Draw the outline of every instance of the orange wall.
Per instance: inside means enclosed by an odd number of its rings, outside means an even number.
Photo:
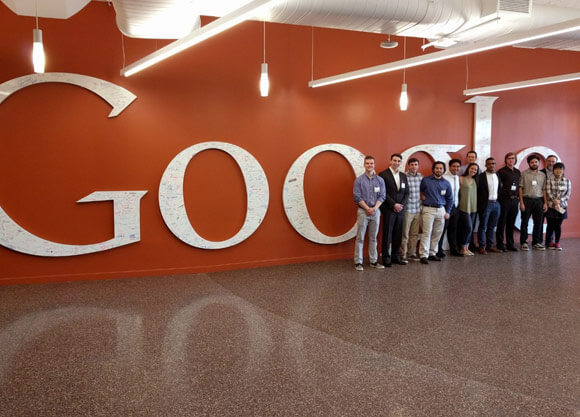
[[[111,239],[113,232],[112,203],[78,204],[74,202],[96,190],[149,190],[141,204],[141,242],[97,254],[53,259],[20,254],[0,247],[0,283],[9,283],[198,272],[346,257],[352,256],[353,240],[338,245],[319,245],[303,239],[288,223],[282,205],[282,185],[289,167],[301,153],[319,144],[342,143],[376,156],[379,170],[386,167],[388,154],[426,143],[457,143],[472,148],[473,105],[465,103],[466,58],[460,58],[406,71],[411,105],[406,113],[397,110],[402,74],[398,72],[318,89],[310,89],[312,32],[310,28],[267,23],[267,60],[270,68],[271,96],[261,99],[257,87],[262,54],[262,23],[248,22],[129,79],[118,76],[123,63],[122,38],[114,23],[113,8],[94,2],[67,21],[41,19],[47,57],[47,71],[79,73],[104,79],[131,90],[139,98],[115,119],[108,119],[109,105],[88,91],[64,84],[46,84],[29,87],[13,95],[0,106],[0,204],[12,218],[29,231],[44,238],[69,244],[85,244]],[[271,197],[267,214],[259,229],[243,243],[223,250],[202,250],[185,245],[169,232],[161,217],[157,196],[160,178],[168,163],[183,149],[204,141],[224,141],[243,147],[259,161],[267,174]],[[537,145],[550,146],[564,157],[572,183],[578,183],[580,116],[580,82],[498,94],[493,113],[492,155],[501,160],[506,152]],[[240,171],[228,155],[216,150],[198,154],[188,167],[185,184],[187,211],[193,225],[205,239],[222,240],[234,235],[243,223],[245,212],[245,191]],[[311,217],[323,233],[337,235],[346,232],[355,221],[355,207],[352,201],[352,173],[348,163],[335,153],[317,155],[308,168],[304,187]],[[580,53],[506,48],[469,57],[469,87],[479,86],[579,71]],[[314,29],[314,77],[318,78],[402,58],[402,49],[384,50],[378,47],[383,36],[334,30]],[[35,19],[16,16],[0,3],[0,83],[30,73],[31,32]],[[166,41],[124,39],[127,64],[162,46]],[[564,223],[565,236],[580,236],[579,205],[573,195],[570,219]],[[408,56],[420,54],[420,41],[408,39]]]

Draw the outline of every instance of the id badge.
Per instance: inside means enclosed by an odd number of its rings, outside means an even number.
[[[533,186],[536,186],[537,185],[537,181],[536,180],[532,180],[532,182],[531,182]]]
[[[380,187],[376,186],[378,187],[374,187],[374,191],[377,193],[380,192]]]
[[[515,191],[517,189],[516,185],[512,185],[511,187],[511,191]]]
[[[446,195],[446,190],[441,190],[441,195],[444,196]]]
[[[401,188],[404,189],[406,188],[406,184],[405,183],[401,183]]]
[[[568,188],[564,185],[561,185],[559,188],[559,190],[564,191]]]

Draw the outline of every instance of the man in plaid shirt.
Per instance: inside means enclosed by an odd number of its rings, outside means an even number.
[[[409,190],[409,195],[404,216],[401,249],[401,263],[408,263],[408,259],[419,261],[416,251],[417,246],[419,227],[421,223],[421,219],[420,210],[421,206],[420,191],[420,184],[423,178],[422,174],[419,171],[419,161],[415,158],[410,158],[407,163],[408,171],[406,172]]]

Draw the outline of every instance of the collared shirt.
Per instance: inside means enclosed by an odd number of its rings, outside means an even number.
[[[353,187],[354,202],[358,205],[360,201],[364,201],[369,207],[374,207],[377,201],[384,202],[386,195],[386,190],[384,180],[379,176],[374,173],[370,178],[364,173],[355,179]]]
[[[563,176],[558,180],[554,175],[547,179],[547,184],[546,189],[548,200],[548,207],[555,208],[553,201],[557,199],[561,200],[560,207],[565,209],[567,206],[567,202],[570,196],[571,192],[571,183],[569,179]]]
[[[546,175],[547,179],[548,179],[554,176],[553,169],[544,168],[539,171],[543,172]]]
[[[519,185],[522,189],[523,196],[530,198],[539,198],[543,197],[543,191],[546,187],[546,176],[542,171],[536,170],[527,169],[521,173],[520,183]]]
[[[498,192],[499,180],[495,172],[493,173],[486,171],[486,175],[488,187],[488,200],[491,201],[496,201],[498,198]]]
[[[450,213],[453,205],[453,194],[451,184],[446,180],[442,178],[438,179],[433,175],[423,178],[420,187],[420,192],[424,193],[425,199],[422,205],[437,206],[444,206],[447,213]]]
[[[390,166],[389,169],[391,172],[394,178],[397,189],[398,191],[400,188],[400,178],[399,171],[395,172]]]
[[[443,175],[443,178],[449,182],[452,188],[453,196],[453,201],[454,207],[458,207],[459,201],[459,178],[457,175],[453,175],[448,172]]]
[[[510,169],[506,166],[505,166],[496,172],[500,180],[501,185],[501,189],[499,191],[499,200],[506,201],[518,197],[518,189],[520,181],[521,173],[517,168]]]
[[[419,213],[421,204],[420,195],[420,185],[423,178],[422,174],[418,172],[416,174],[412,174],[409,170],[406,174],[407,176],[407,181],[409,189],[409,194],[407,203],[406,208],[406,212],[413,214]]]

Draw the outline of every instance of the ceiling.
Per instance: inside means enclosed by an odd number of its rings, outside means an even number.
[[[406,36],[426,39],[425,43],[435,42],[434,48],[443,48],[440,43],[447,40],[450,44],[449,48],[505,35],[519,33],[570,20],[580,18],[580,0],[281,0],[264,15],[254,18],[272,22]],[[200,16],[222,16],[247,4],[251,0],[97,0],[110,2],[115,9],[117,26],[125,36],[139,38],[170,39],[180,38],[200,28]],[[68,19],[88,4],[91,0],[0,0],[18,15]],[[573,32],[518,45],[525,47],[580,51],[580,30]]]

